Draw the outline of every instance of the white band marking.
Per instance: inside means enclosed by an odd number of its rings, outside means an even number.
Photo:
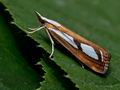
[[[89,56],[97,60],[98,60],[98,56],[95,51],[94,48],[85,44],[81,43],[81,47],[84,53],[85,53]]]
[[[70,44],[75,48],[79,49],[78,48],[76,44],[75,45],[74,39],[70,36],[64,33],[54,29],[50,28],[49,29],[57,34]]]

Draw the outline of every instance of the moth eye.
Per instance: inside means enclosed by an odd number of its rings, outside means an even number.
[[[85,44],[81,43],[81,48],[84,53],[93,58],[97,60],[99,60],[98,56],[96,52],[93,47],[90,46]]]

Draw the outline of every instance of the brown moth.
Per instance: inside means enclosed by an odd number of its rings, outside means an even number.
[[[34,30],[28,33],[33,33],[40,30],[42,28],[44,28],[46,31],[51,41],[52,45],[52,51],[50,57],[53,55],[54,50],[54,41],[56,42],[57,42],[63,46],[65,48],[73,55],[77,58],[77,60],[81,62],[92,70],[96,72],[101,74],[105,74],[108,69],[109,59],[110,61],[110,55],[107,50],[106,50],[90,41],[75,33],[70,30],[57,22],[46,18],[42,16],[37,12],[36,13],[38,18],[42,26],[42,27],[36,29],[32,29],[30,30]],[[53,38],[54,40],[53,42]]]

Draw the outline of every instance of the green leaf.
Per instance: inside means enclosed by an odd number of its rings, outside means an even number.
[[[46,57],[42,58],[40,62],[36,63],[39,65],[39,64],[42,65],[43,68],[42,68],[45,72],[44,79],[46,79],[42,82],[41,83],[41,87],[36,90],[77,90],[79,89],[75,88],[75,86],[69,79],[64,77],[65,73],[64,71],[63,73],[63,69],[62,71],[59,66],[55,65],[57,64],[55,63],[48,58],[44,58]]]
[[[45,77],[44,75],[45,80],[42,82],[41,83],[41,87],[36,90],[67,90],[65,88],[60,81],[61,77],[60,79],[58,72],[57,74],[57,71],[56,71],[48,65],[45,61],[45,59],[43,60],[41,60],[39,64],[42,64],[43,68],[43,69],[45,72]]]
[[[0,14],[0,90],[35,90],[39,85],[39,77],[37,73],[31,68],[23,57],[18,49],[14,39],[13,38],[11,31],[10,33],[11,28],[9,26],[5,21],[5,20],[2,15],[4,14]]]
[[[68,27],[73,31],[104,47],[108,49],[110,52],[112,56],[110,67],[109,71],[106,77],[101,77],[85,69],[81,68],[80,64],[77,63],[72,57],[61,50],[58,49],[57,46],[55,47],[54,60],[52,60],[63,69],[68,74],[67,77],[71,79],[76,85],[76,87],[78,87],[82,90],[87,90],[89,89],[94,90],[98,89],[99,90],[103,89],[104,90],[113,90],[120,89],[120,75],[119,77],[120,71],[119,69],[120,65],[120,57],[119,53],[120,53],[119,47],[120,41],[120,34],[119,36],[120,30],[119,31],[120,27],[119,25],[120,21],[119,15],[120,17],[119,7],[120,9],[120,1],[118,0],[50,0],[52,1],[46,0],[41,0],[37,1],[33,0],[1,0],[4,5],[8,8],[10,13],[14,19],[16,25],[22,29],[22,30],[26,31],[28,27],[37,27],[37,25],[39,25],[38,21],[33,11],[37,11],[41,13],[42,15],[54,20],[58,21],[67,27]],[[39,43],[40,43],[40,47],[44,48],[47,52],[50,52],[51,48],[50,42],[48,37],[45,33],[44,31],[39,31],[29,36]]]

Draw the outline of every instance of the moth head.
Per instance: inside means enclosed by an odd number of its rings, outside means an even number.
[[[44,17],[39,13],[36,11],[35,12],[41,24],[43,24],[47,23],[51,24],[55,26],[59,26],[58,27],[62,25],[57,22],[53,20],[47,19],[49,18]]]
[[[44,20],[42,15],[36,11],[35,12],[35,13],[37,17],[41,24],[44,24],[45,22],[45,20]]]

